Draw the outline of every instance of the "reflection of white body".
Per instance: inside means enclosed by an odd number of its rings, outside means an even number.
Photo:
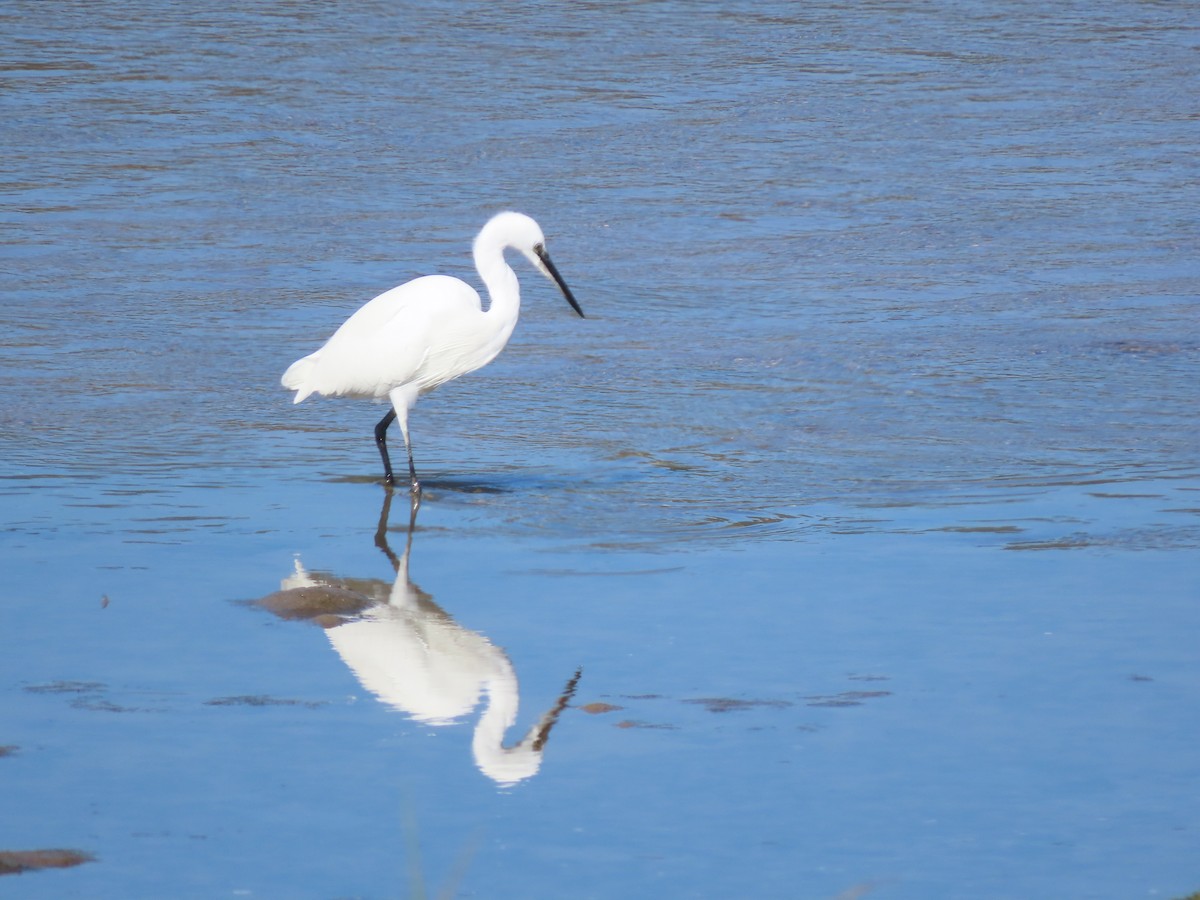
[[[359,614],[325,629],[335,650],[367,690],[389,705],[429,725],[448,725],[471,713],[486,694],[486,707],[475,729],[472,746],[476,764],[485,775],[504,786],[534,776],[540,767],[544,742],[549,730],[574,689],[574,679],[559,704],[538,722],[516,746],[504,747],[504,733],[516,720],[519,698],[517,675],[505,654],[481,634],[463,628],[407,578],[408,550],[397,562],[397,577],[389,593],[384,582],[372,582],[364,594],[361,581],[355,587],[367,606]],[[347,583],[307,572],[297,559],[295,573],[281,583],[282,591],[263,602],[278,612],[289,594],[312,596],[313,590],[331,589],[344,596]]]

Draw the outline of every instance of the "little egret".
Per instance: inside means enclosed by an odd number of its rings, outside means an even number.
[[[375,438],[385,469],[385,483],[390,486],[394,480],[386,443],[386,430],[397,419],[406,444],[412,493],[420,496],[408,428],[408,414],[420,396],[444,383],[481,368],[495,358],[506,345],[518,319],[520,302],[518,278],[503,256],[508,247],[519,251],[542,273],[557,284],[571,307],[581,318],[585,315],[548,255],[542,230],[532,218],[515,212],[501,212],[486,222],[473,244],[474,263],[491,299],[487,310],[483,310],[479,293],[461,279],[437,275],[420,277],[377,296],[351,315],[319,350],[293,363],[282,376],[282,386],[295,391],[294,404],[313,394],[390,400],[391,410],[375,425]]]

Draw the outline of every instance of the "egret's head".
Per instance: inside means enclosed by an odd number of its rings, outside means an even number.
[[[475,243],[476,258],[480,256],[481,251],[493,247],[517,249],[544,275],[558,286],[570,305],[580,317],[584,317],[582,310],[551,260],[545,246],[545,237],[540,227],[534,219],[521,213],[506,211],[496,215],[486,224],[477,237]]]

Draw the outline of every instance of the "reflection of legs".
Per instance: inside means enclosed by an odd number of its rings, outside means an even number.
[[[389,456],[386,445],[386,432],[392,421],[396,419],[397,415],[394,409],[390,409],[375,427],[375,440],[383,462],[385,473],[384,482],[389,486],[394,483],[393,474]]]
[[[392,564],[394,569],[398,572],[402,563],[392,550],[388,541],[387,535],[393,492],[389,486],[385,491],[385,495],[375,536],[375,546],[384,553]],[[414,494],[412,498],[403,559],[406,561],[411,551],[417,513],[419,506],[419,496]]]

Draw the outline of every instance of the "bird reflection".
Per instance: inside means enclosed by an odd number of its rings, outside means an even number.
[[[501,786],[514,784],[537,774],[549,733],[575,691],[581,671],[574,672],[555,705],[514,746],[504,746],[504,733],[515,723],[520,693],[516,674],[507,656],[483,635],[462,627],[410,579],[408,570],[418,505],[411,506],[404,552],[398,557],[388,544],[387,529],[393,492],[386,493],[374,541],[393,564],[396,574],[393,584],[375,580],[342,579],[306,570],[297,558],[294,573],[282,581],[281,590],[259,600],[259,604],[284,619],[308,619],[322,626],[334,649],[363,685],[382,702],[434,727],[453,723],[470,714],[485,696],[487,704],[475,727],[472,748],[477,767]]]

